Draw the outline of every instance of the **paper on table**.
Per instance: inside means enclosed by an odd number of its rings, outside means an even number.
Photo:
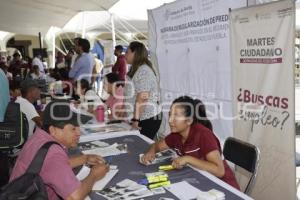
[[[100,147],[107,147],[110,145],[108,143],[101,141],[92,141],[91,143]]]
[[[104,133],[115,132],[122,131],[126,131],[130,130],[126,127],[122,126],[118,124],[112,124],[108,125],[95,127],[89,127],[85,128],[84,132],[85,131],[87,133]]]
[[[92,118],[92,120],[85,124],[83,124],[79,127],[82,128],[94,128],[105,127],[107,124],[104,122],[100,122],[94,121]]]
[[[89,150],[82,151],[82,153],[87,154],[94,154],[99,155],[103,157],[117,155],[125,153],[127,153],[127,148],[124,147],[123,149],[118,147],[121,145],[124,145],[126,144],[119,144],[115,143],[111,145],[110,146],[101,148],[97,148]]]
[[[178,156],[176,154],[172,149],[168,149],[163,151],[162,151],[155,154],[155,159],[151,162],[150,162],[146,165],[150,165],[159,163],[163,162],[170,161],[174,158]],[[144,154],[140,154],[139,157],[139,162],[143,164],[142,160],[140,159],[142,158]]]
[[[175,183],[165,187],[165,188],[177,197],[182,200],[185,200],[196,199],[198,194],[201,193],[201,190],[200,190],[195,187],[191,185],[187,182],[186,181],[182,181],[182,182]]]
[[[117,173],[118,171],[118,169],[110,169],[104,177],[100,180],[95,183],[92,189],[93,190],[102,190],[108,183]],[[83,166],[79,173],[76,176],[80,181],[87,177],[90,172],[90,168]]]
[[[116,186],[107,188],[104,188],[103,190],[96,192],[96,193],[100,195],[106,199],[111,200],[117,200],[124,199],[129,200],[140,199],[144,197],[152,196],[154,193],[148,189],[145,185],[141,185],[131,180],[127,179],[124,180],[116,184]]]

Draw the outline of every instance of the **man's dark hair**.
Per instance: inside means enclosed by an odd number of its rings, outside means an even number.
[[[81,89],[85,89],[87,91],[91,89],[90,83],[86,80],[84,79],[80,79],[80,85]]]
[[[27,79],[26,79],[20,83],[21,89],[21,93],[24,98],[26,97],[28,92],[35,88],[39,88],[38,85],[38,83],[36,81],[29,78]]]
[[[88,53],[90,50],[90,44],[88,40],[87,39],[79,38],[78,41],[78,46],[80,46],[82,48],[83,52]]]
[[[114,47],[116,48],[115,49],[118,51],[123,52],[124,49],[122,45],[118,45]]]
[[[110,84],[116,83],[117,88],[118,87],[120,86],[124,87],[124,82],[120,81],[118,75],[115,73],[108,73],[110,74],[106,74],[105,77]]]
[[[27,96],[28,92],[35,88],[39,88],[35,86],[31,86],[27,88],[22,88],[21,86],[21,93],[22,97],[26,98],[25,97]]]
[[[9,88],[12,92],[13,91],[17,89],[21,89],[20,82],[21,81],[12,80],[10,81],[9,82]]]

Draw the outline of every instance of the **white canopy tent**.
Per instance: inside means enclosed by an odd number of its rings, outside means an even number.
[[[45,35],[51,26],[59,27],[61,28],[68,24],[67,28],[70,28],[69,20],[81,11],[108,11],[125,20],[129,20],[138,30],[143,31],[147,30],[147,14],[146,10],[154,8],[166,3],[171,2],[175,0],[89,0],[85,1],[75,0],[63,0],[65,1],[55,0],[50,1],[42,0],[8,0],[0,0],[1,5],[0,10],[0,30],[17,34],[36,35],[40,32]],[[300,1],[297,0],[296,26],[299,30],[300,27]],[[97,25],[104,21],[101,17],[96,20],[87,20],[86,26],[90,28],[92,24]],[[93,27],[98,31],[108,30],[104,24],[103,28]],[[116,23],[116,29],[122,30],[122,26]],[[261,3],[268,2],[271,0],[258,0],[256,1]],[[106,15],[106,16],[110,13],[103,14],[102,12],[101,16]],[[255,0],[248,0],[251,4],[251,1],[255,2]]]
[[[65,1],[55,0],[50,1],[42,0],[25,0],[0,0],[1,5],[0,10],[0,31],[1,29],[0,39],[3,44],[0,45],[3,51],[8,37],[9,39],[13,34],[30,35],[37,35],[40,31],[45,38],[48,32],[48,39],[49,35],[53,35],[53,27],[56,29],[55,34],[58,34],[62,32],[73,32],[80,33],[84,32],[90,35],[96,35],[103,32],[112,32],[111,16],[113,13],[114,19],[115,31],[117,35],[121,33],[129,34],[127,32],[147,32],[148,27],[147,16],[147,9],[151,9],[175,0],[90,0],[85,1],[75,0],[63,0]],[[83,17],[82,11],[88,11]],[[56,27],[64,30],[58,31]]]
[[[81,11],[96,11],[107,10],[111,8],[118,0],[88,0],[84,1],[78,0],[54,0],[50,1],[46,0],[8,0],[0,0],[0,30],[11,32],[19,34],[32,35],[37,35],[39,31],[43,34],[45,34],[51,26],[62,27],[76,14]]]
[[[44,37],[51,27],[62,27],[75,15],[79,12],[88,10],[91,11],[101,11],[107,10],[113,6],[119,0],[88,0],[84,1],[78,0],[63,0],[65,1],[57,0],[48,1],[44,0],[8,0],[0,0],[1,5],[0,10],[0,32],[0,51],[5,52],[6,50],[6,44],[9,39],[15,34],[28,35],[38,35],[39,31]]]
[[[114,17],[115,28],[121,31],[127,32],[126,27],[122,26],[125,24],[126,25],[130,24],[133,27],[128,27],[129,29],[134,27],[136,30],[141,31],[147,31],[147,20],[127,20],[120,17],[115,14],[111,13],[107,11],[85,11],[87,12],[82,12],[78,13],[69,21],[67,23],[63,28],[62,30],[66,32],[82,32],[84,28],[87,31],[92,31],[107,32],[107,31],[111,25],[111,16],[115,16]]]
[[[128,40],[133,40],[131,39],[139,40],[133,35],[137,34],[141,35],[147,38],[147,34],[143,34],[148,31],[147,9],[151,9],[166,3],[174,1],[175,0],[154,0],[150,1],[132,0],[120,0],[111,8],[107,11],[89,11],[79,12],[66,23],[61,29],[56,27],[52,27],[47,33],[45,39],[48,45],[48,49],[52,47],[53,51],[55,47],[53,46],[55,41],[52,37],[65,33],[72,32],[81,34],[83,37],[87,37],[89,40],[93,40],[102,33],[111,33],[112,37],[112,46],[115,46],[116,42],[115,40],[116,36],[124,42],[128,44]]]

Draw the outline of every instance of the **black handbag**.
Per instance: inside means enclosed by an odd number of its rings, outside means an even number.
[[[25,173],[11,182],[7,184],[7,185],[0,189],[0,200],[48,200],[48,196],[45,184],[39,174],[48,151],[49,147],[53,144],[59,144],[56,142],[52,141],[46,143],[39,149]]]
[[[25,114],[22,113],[20,109],[20,104],[12,102],[10,102],[7,107],[3,122],[0,122],[0,149],[12,149],[17,147],[21,147],[25,142],[27,140],[29,127],[28,129],[28,122]]]

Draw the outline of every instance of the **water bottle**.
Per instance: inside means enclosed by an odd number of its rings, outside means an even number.
[[[104,114],[105,110],[104,106],[102,105],[98,105],[100,106],[97,106],[96,112],[97,110],[96,114],[97,112],[96,118],[98,122],[104,122],[105,116]]]

